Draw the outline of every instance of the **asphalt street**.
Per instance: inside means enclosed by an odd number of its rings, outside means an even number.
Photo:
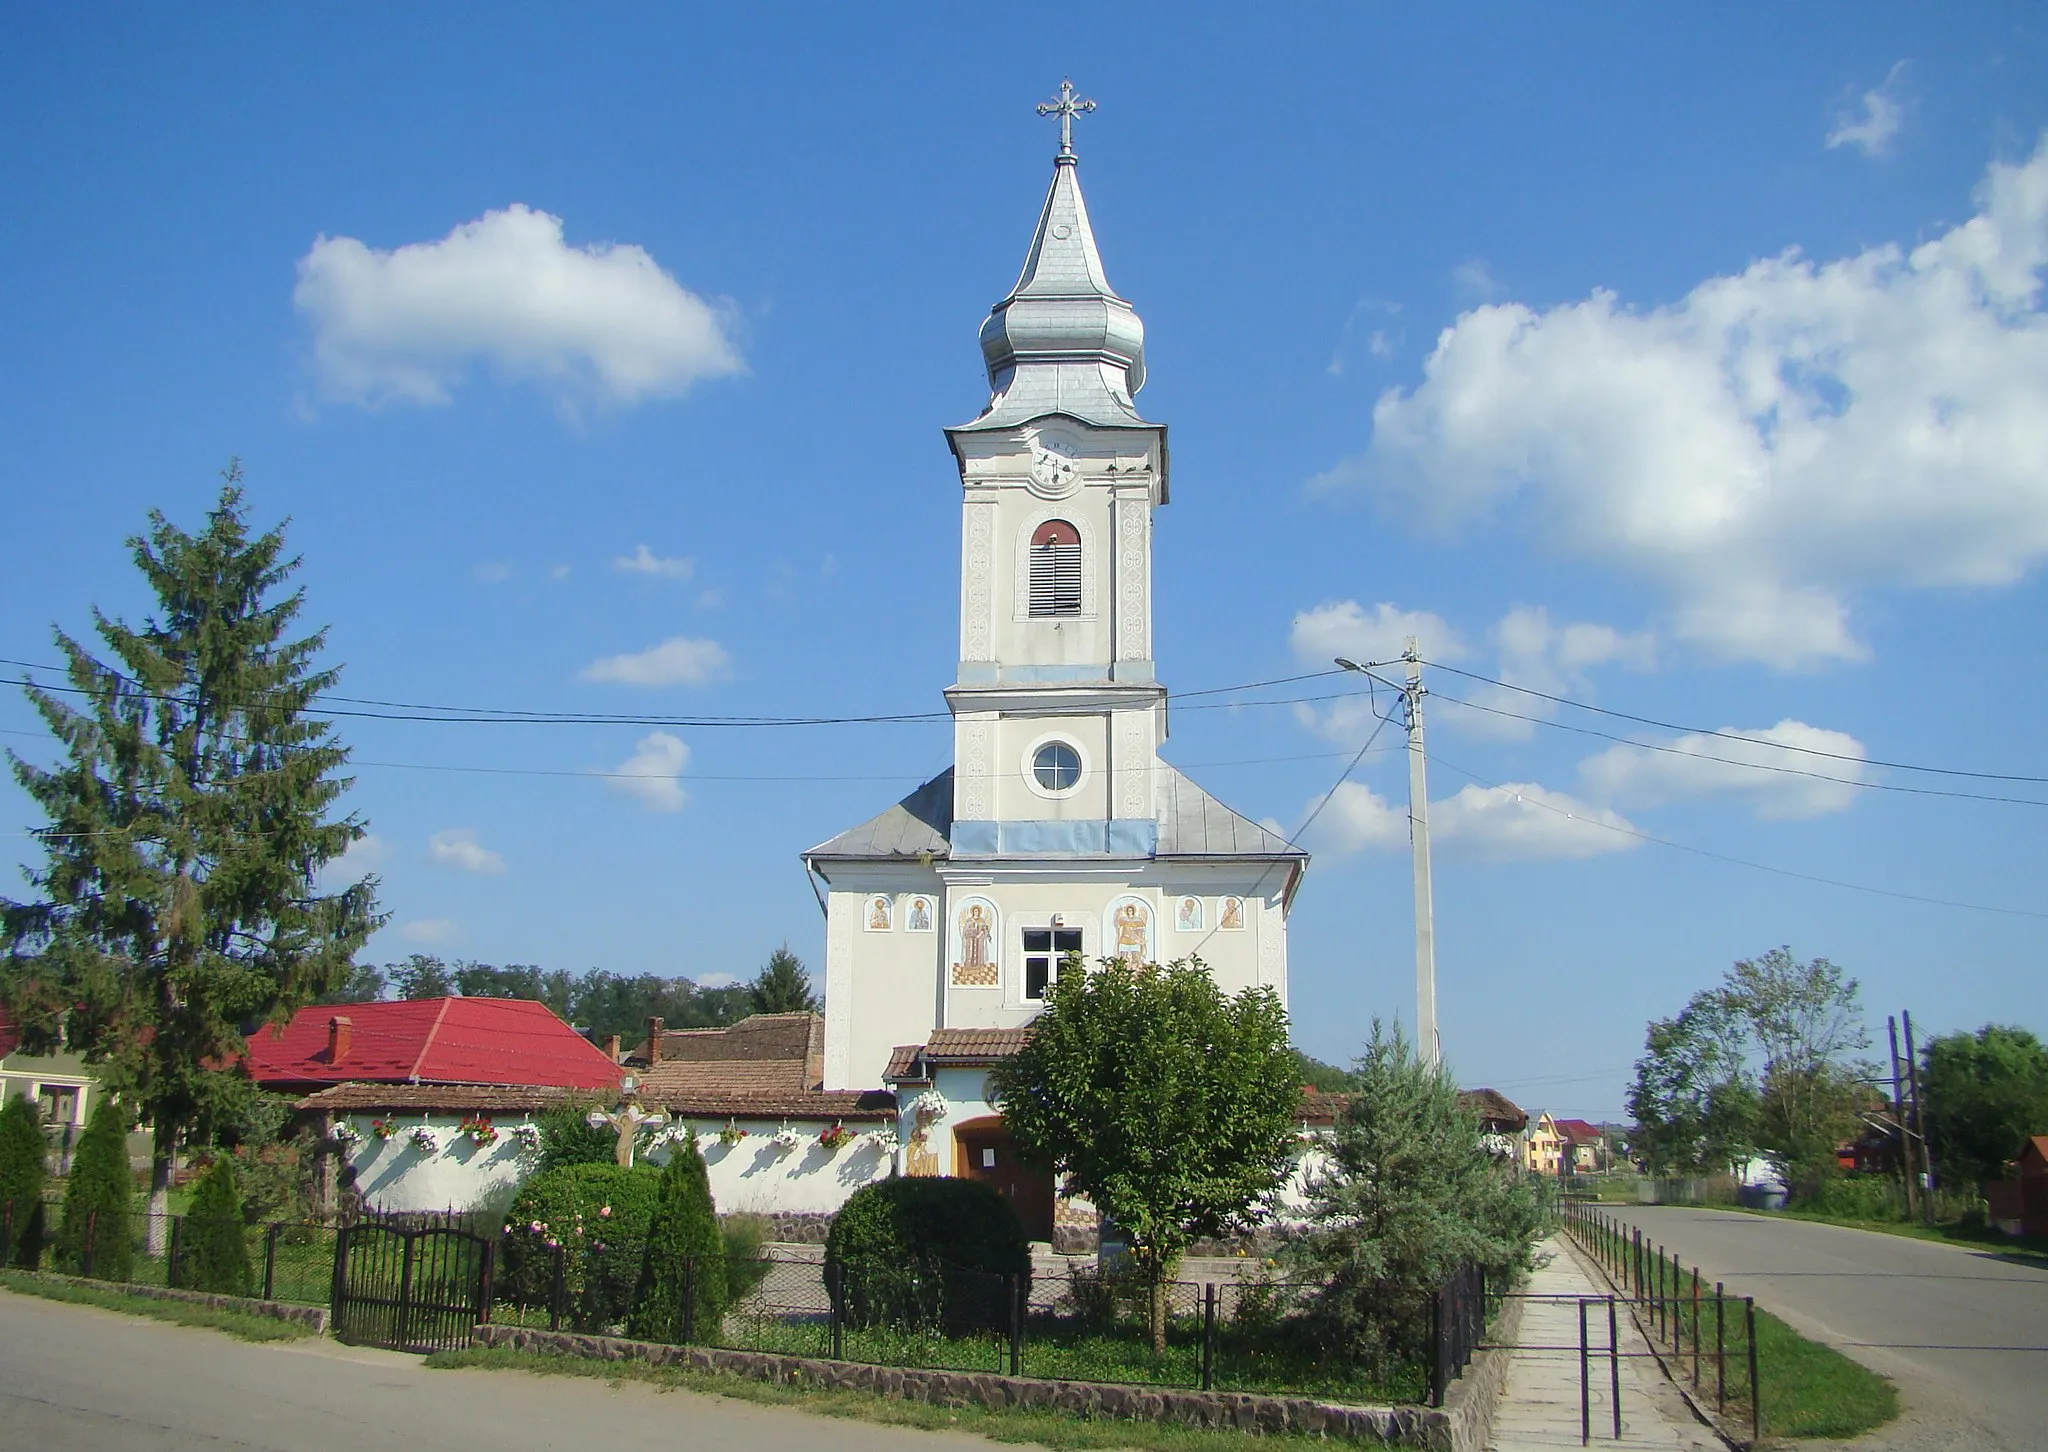
[[[319,1341],[253,1344],[213,1332],[0,1291],[0,1448],[7,1452],[381,1452],[385,1448],[431,1449],[435,1452],[638,1452],[822,1452],[903,1452],[990,1452],[981,1438],[885,1427],[632,1384],[614,1388],[595,1380],[498,1372],[425,1370],[419,1358]]]
[[[1808,1337],[1829,1343],[1897,1382],[1906,1410],[1903,1424],[1878,1441],[1900,1446],[2038,1449],[2048,1445],[2048,1267],[2001,1258],[1996,1253],[1784,1218],[1675,1207],[1607,1207],[1623,1221],[1737,1295],[1750,1295]]]

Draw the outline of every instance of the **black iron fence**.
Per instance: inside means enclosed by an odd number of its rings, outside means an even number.
[[[1696,1265],[1688,1270],[1678,1258],[1595,1205],[1571,1204],[1565,1208],[1566,1228],[1578,1245],[1596,1258],[1634,1316],[1653,1353],[1673,1375],[1688,1380],[1700,1405],[1711,1400],[1716,1420],[1727,1428],[1747,1424],[1750,1446],[1762,1439],[1763,1427],[1755,1298],[1728,1296],[1722,1283],[1705,1281]]]

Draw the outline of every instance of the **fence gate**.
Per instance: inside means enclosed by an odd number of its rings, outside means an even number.
[[[338,1339],[352,1343],[420,1353],[469,1346],[475,1324],[488,1319],[495,1245],[470,1231],[448,1228],[411,1228],[363,1221],[343,1228],[337,1233],[331,1303],[333,1330]]]

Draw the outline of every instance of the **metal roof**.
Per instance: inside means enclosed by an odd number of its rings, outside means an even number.
[[[1306,861],[1307,852],[1230,809],[1171,766],[1160,763],[1158,857],[1220,857],[1243,858],[1284,857]]]
[[[926,855],[943,858],[950,850],[953,804],[953,770],[948,768],[887,810],[817,846],[804,855],[808,858],[857,858],[910,859]]]

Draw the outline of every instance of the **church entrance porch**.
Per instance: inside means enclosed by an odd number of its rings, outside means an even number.
[[[954,1128],[955,1175],[985,1182],[1013,1204],[1029,1240],[1051,1242],[1054,1237],[1054,1184],[1050,1175],[1025,1166],[1017,1156],[1014,1141],[1000,1117],[992,1116],[963,1122]]]

